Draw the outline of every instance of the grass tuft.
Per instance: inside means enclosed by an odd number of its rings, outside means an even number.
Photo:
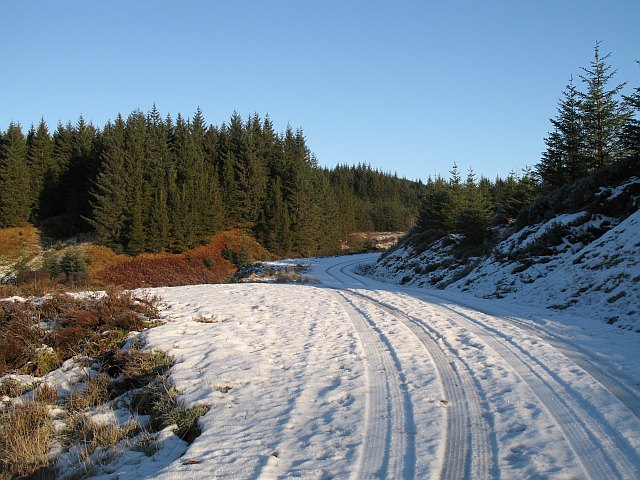
[[[48,407],[37,402],[29,402],[14,407],[0,417],[0,473],[8,474],[14,477],[34,476],[39,472],[47,471],[54,468],[53,460],[47,458],[47,453],[51,447],[54,434],[53,424],[48,414]]]
[[[118,443],[125,439],[133,437],[139,430],[139,424],[135,421],[130,421],[120,425],[116,425],[99,423],[82,414],[76,414],[69,419],[67,423],[67,429],[66,444],[79,446],[81,450],[81,456],[86,458],[98,448],[105,450],[115,447]]]
[[[96,406],[106,402],[110,399],[112,392],[112,385],[113,381],[105,375],[99,374],[86,380],[82,389],[74,389],[65,400],[65,406],[71,412],[78,412],[90,407]]]
[[[201,434],[198,424],[198,418],[209,412],[210,406],[201,404],[189,407],[182,405],[178,402],[179,392],[172,386],[168,385],[165,378],[161,378],[156,382],[151,384],[138,395],[134,403],[137,413],[151,415],[150,427],[152,431],[158,431],[170,425],[177,425],[175,433],[186,442],[190,443]]]
[[[55,387],[50,385],[46,383],[43,383],[35,389],[34,394],[34,401],[45,404],[55,404],[58,399],[58,391]]]

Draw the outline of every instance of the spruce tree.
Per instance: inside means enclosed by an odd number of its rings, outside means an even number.
[[[484,192],[476,185],[474,172],[470,169],[463,189],[461,207],[455,221],[455,231],[464,235],[464,243],[469,244],[481,244],[486,238],[490,237],[491,215],[490,203]]]
[[[451,188],[440,176],[436,180],[427,186],[418,219],[418,227],[421,231],[430,232],[449,233],[452,227],[451,222],[451,209],[452,205]]]
[[[12,122],[3,136],[0,145],[0,227],[23,226],[27,221],[30,214],[31,195],[29,189],[30,182],[27,164],[27,154],[26,141],[21,129],[20,125]]]
[[[124,137],[126,153],[125,169],[126,173],[126,197],[127,209],[124,235],[129,253],[136,254],[149,249],[147,244],[148,238],[148,217],[151,209],[152,195],[147,178],[149,167],[147,152],[147,128],[145,115],[140,110],[135,110],[127,117]]]
[[[65,125],[59,122],[53,136],[53,152],[51,168],[46,172],[43,181],[43,190],[41,196],[39,215],[41,218],[52,219],[63,215],[66,207],[68,193],[70,186],[69,170],[72,156],[73,126],[69,123]],[[60,229],[59,234],[66,234],[70,232],[67,224],[60,221],[58,222]]]
[[[53,161],[53,143],[44,119],[41,119],[36,130],[32,125],[27,138],[27,163],[30,174],[30,188],[32,211],[32,216],[37,217],[41,209],[43,192],[45,185],[45,179],[50,177],[54,168]]]
[[[557,188],[567,182],[585,176],[588,171],[588,164],[586,154],[587,147],[585,131],[585,119],[580,98],[580,94],[575,87],[572,78],[563,92],[563,97],[558,104],[558,115],[550,121],[555,128],[544,141],[548,148],[543,154],[542,159],[536,169],[538,174],[544,185],[550,189]]]
[[[144,176],[146,188],[149,192],[149,210],[147,216],[147,234],[146,248],[151,251],[162,251],[168,249],[170,245],[170,228],[168,198],[167,171],[171,161],[169,151],[169,129],[167,124],[163,121],[155,103],[146,117],[146,138],[145,149],[146,165]]]
[[[97,152],[96,143],[98,133],[96,128],[91,124],[86,122],[81,115],[71,133],[71,148],[69,166],[62,181],[66,199],[64,212],[66,224],[69,229],[68,233],[73,234],[87,229],[86,219],[90,214],[90,190],[98,170],[97,162],[95,157]]]
[[[193,221],[191,210],[192,199],[192,173],[189,168],[188,156],[189,148],[189,126],[182,116],[178,114],[171,139],[171,148],[173,169],[170,170],[169,183],[170,217],[172,244],[171,249],[176,252],[186,251],[189,247],[190,227]]]
[[[547,136],[544,140],[547,149],[543,152],[540,162],[536,166],[536,174],[539,178],[544,186],[549,190],[557,188],[566,183],[568,178],[567,171],[567,167],[563,153],[563,139],[562,134],[557,128]]]
[[[137,255],[143,252],[146,248],[147,237],[143,217],[143,213],[141,195],[139,191],[135,191],[133,199],[133,203],[131,206],[131,216],[127,231],[128,235],[127,242],[127,253],[133,255]]]
[[[630,116],[628,121],[623,130],[623,144],[627,155],[640,161],[640,87],[636,87],[631,95],[625,97],[625,101],[627,105]],[[640,61],[637,61],[638,65],[640,65]]]
[[[621,140],[623,127],[628,122],[630,115],[623,104],[619,101],[618,97],[625,84],[623,83],[608,89],[607,86],[617,71],[611,71],[611,67],[605,63],[610,54],[601,57],[599,50],[600,43],[597,42],[594,49],[595,53],[590,68],[583,68],[584,74],[580,76],[586,87],[586,92],[580,94],[580,107],[582,111],[586,151],[588,162],[587,171],[590,172],[600,167],[608,165],[620,158],[624,153],[624,146]]]
[[[96,231],[100,242],[118,251],[122,250],[128,215],[128,187],[130,172],[127,171],[128,155],[125,143],[125,122],[119,114],[114,123],[108,123],[105,127],[103,133],[103,149],[100,156],[100,169],[91,191],[91,203],[92,212],[89,222]]]

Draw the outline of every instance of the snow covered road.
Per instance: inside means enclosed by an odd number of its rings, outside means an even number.
[[[168,324],[148,331],[147,342],[177,358],[170,375],[186,403],[207,403],[213,408],[200,420],[203,432],[179,459],[164,468],[153,468],[153,461],[128,466],[123,478],[392,478],[443,479],[522,478],[595,479],[640,478],[640,405],[638,356],[640,336],[628,332],[623,336],[609,325],[582,324],[576,319],[548,320],[543,312],[439,292],[386,285],[353,273],[353,266],[375,259],[370,255],[307,260],[318,285],[244,284],[195,286],[154,289],[164,299],[163,312]]]

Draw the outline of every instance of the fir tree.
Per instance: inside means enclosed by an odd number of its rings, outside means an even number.
[[[46,124],[42,118],[36,129],[32,126],[27,137],[27,163],[30,174],[30,184],[31,204],[33,208],[32,216],[38,216],[43,202],[42,196],[45,185],[45,180],[51,176],[54,169],[53,160],[53,143]]]
[[[455,220],[455,231],[464,235],[464,243],[469,244],[481,244],[484,240],[490,236],[491,215],[490,204],[488,199],[480,188],[476,185],[474,171],[470,170],[467,177],[463,191],[461,204],[461,208]]]
[[[88,229],[85,219],[90,216],[90,190],[98,171],[96,157],[97,150],[96,145],[97,129],[91,124],[86,122],[81,115],[71,133],[71,148],[69,166],[62,181],[62,186],[66,198],[64,214],[66,223],[71,234]]]
[[[124,237],[128,206],[128,183],[129,173],[127,169],[128,155],[125,143],[125,122],[119,114],[115,122],[106,125],[103,134],[103,148],[100,158],[101,167],[91,192],[91,201],[92,213],[89,222],[96,231],[100,242],[117,250],[121,250]]]
[[[53,136],[53,154],[51,167],[45,174],[43,181],[43,190],[41,196],[39,215],[42,218],[52,219],[63,215],[66,207],[69,188],[70,179],[68,174],[71,162],[73,146],[73,127],[69,122],[66,126],[59,122]],[[59,221],[63,231],[55,232],[61,234],[68,234],[69,230],[68,225],[64,224],[64,227]]]
[[[170,229],[167,177],[167,170],[170,164],[169,143],[170,132],[167,123],[163,121],[155,103],[146,117],[146,139],[145,148],[146,166],[144,174],[144,181],[150,197],[146,225],[148,236],[146,243],[146,249],[150,251],[162,251],[168,249],[170,245]]]
[[[27,154],[26,141],[19,125],[12,122],[3,136],[0,145],[0,227],[22,226],[27,222],[30,212],[31,196],[29,190],[29,178],[27,166]]]
[[[585,119],[583,115],[580,94],[575,87],[572,78],[563,93],[563,98],[559,101],[557,117],[550,120],[555,129],[545,140],[548,149],[543,153],[541,162],[537,166],[537,173],[545,186],[552,189],[560,186],[569,181],[586,176],[588,169],[586,153]]]
[[[444,233],[450,232],[452,228],[451,209],[452,205],[451,188],[442,178],[438,177],[435,181],[428,185],[426,189],[422,205],[418,219],[418,228],[423,231],[428,231]]]
[[[629,119],[623,130],[622,138],[624,148],[628,156],[638,159],[640,162],[640,87],[636,87],[631,95],[625,97],[625,101],[630,115]],[[638,65],[640,65],[640,61],[637,61]]]
[[[607,89],[607,85],[616,73],[605,62],[610,54],[600,57],[599,48],[599,41],[594,48],[595,54],[590,68],[582,68],[585,74],[580,76],[586,87],[586,92],[580,94],[581,100],[580,107],[582,111],[586,150],[588,160],[587,171],[591,172],[597,168],[611,164],[622,156],[624,152],[624,147],[621,141],[622,130],[630,117],[629,113],[617,98],[626,83],[619,84],[611,89]]]

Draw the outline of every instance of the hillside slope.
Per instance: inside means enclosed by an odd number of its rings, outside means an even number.
[[[481,257],[465,257],[457,251],[458,239],[455,235],[440,239],[422,249],[415,242],[407,241],[386,255],[367,271],[370,275],[381,280],[397,283],[467,292],[483,298],[505,298],[518,303],[542,306],[608,322],[623,328],[640,330],[640,211],[638,211],[640,179],[633,177],[615,188],[601,189],[596,195],[598,203],[576,212],[558,214],[542,222],[513,231],[503,231],[504,239],[496,245],[488,255]]]

